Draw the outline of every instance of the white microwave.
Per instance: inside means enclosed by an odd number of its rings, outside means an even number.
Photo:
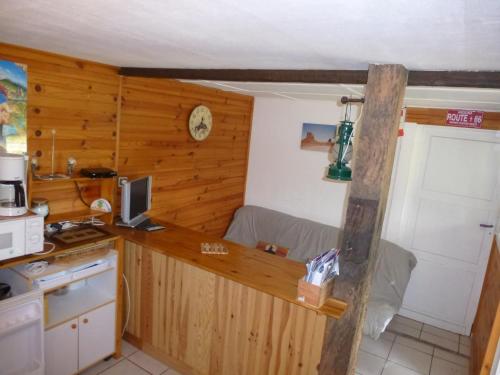
[[[44,241],[43,231],[44,229],[44,217],[32,214],[27,214],[19,217],[0,217],[0,260],[8,259],[34,253],[43,251]]]

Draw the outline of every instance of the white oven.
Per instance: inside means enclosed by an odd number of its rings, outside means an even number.
[[[0,283],[9,286],[10,292],[6,295],[2,295],[0,301],[0,375],[43,375],[45,371],[44,348],[44,334],[43,325],[44,317],[43,292],[39,289],[31,288],[21,276],[9,269],[0,269]]]
[[[43,238],[44,220],[42,216],[29,214],[17,217],[0,217],[0,260],[3,260],[37,252],[43,251],[44,237]]]

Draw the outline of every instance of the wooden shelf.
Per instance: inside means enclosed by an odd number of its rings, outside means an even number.
[[[93,217],[98,217],[103,216],[110,213],[89,209],[84,210],[74,211],[69,212],[54,214],[49,214],[45,219],[45,224],[49,224],[64,221],[78,221],[86,219]]]
[[[80,177],[74,177],[62,179],[47,180],[32,178],[31,176],[31,181],[35,184],[53,183],[72,182],[85,182],[98,181],[109,180],[113,180],[113,177],[109,178],[96,178],[84,177],[78,176]]]
[[[109,303],[115,301],[115,295],[96,286],[86,286],[75,290],[71,290],[65,295],[58,296],[52,293],[47,293],[48,314],[48,318],[45,325],[46,330],[94,309]]]

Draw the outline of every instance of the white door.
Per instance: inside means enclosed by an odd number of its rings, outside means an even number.
[[[45,374],[49,375],[68,375],[75,374],[78,370],[78,323],[77,319],[75,319],[57,326],[45,332],[45,362],[46,366],[45,370]]]
[[[418,126],[409,173],[409,178],[402,218],[402,244],[416,255],[418,263],[412,274],[403,303],[402,314],[452,331],[469,334],[479,299],[498,212],[498,203],[499,146],[500,140],[493,131],[427,126]]]
[[[79,317],[79,370],[83,370],[91,365],[115,352],[115,303],[113,302],[99,308],[88,313],[84,314]]]

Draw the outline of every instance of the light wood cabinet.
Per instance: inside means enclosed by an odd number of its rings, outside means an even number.
[[[92,365],[102,359],[115,352],[115,312],[116,304],[112,302],[87,313],[83,314],[77,318],[50,329],[45,332],[45,350],[46,374],[55,375],[72,375]]]
[[[78,319],[74,319],[55,327],[45,332],[45,360],[46,366],[45,373],[53,375],[67,375],[76,373],[78,370]]]
[[[115,352],[115,303],[111,303],[85,314],[81,315],[78,319],[79,331],[78,344],[78,354],[79,370],[84,369],[105,357]]]

